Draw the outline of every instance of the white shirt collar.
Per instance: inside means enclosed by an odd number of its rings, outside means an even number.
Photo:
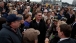
[[[73,23],[73,24],[74,25],[76,22]]]
[[[61,38],[60,41],[62,41],[70,38]]]

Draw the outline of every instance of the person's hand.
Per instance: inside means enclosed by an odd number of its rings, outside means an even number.
[[[45,43],[49,43],[49,39],[47,37],[45,40]]]
[[[5,12],[5,10],[4,8],[2,12]]]

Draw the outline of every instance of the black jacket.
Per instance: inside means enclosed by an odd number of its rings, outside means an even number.
[[[57,35],[58,32],[56,30],[56,25],[53,23],[50,28],[46,31],[46,36],[48,39],[53,32],[53,35]]]
[[[23,32],[25,28],[24,24],[20,24],[22,25],[19,27],[21,34]]]
[[[21,43],[22,37],[21,33],[20,32],[18,28],[17,32],[14,32],[8,25],[4,24],[2,30],[0,32],[0,43]]]
[[[72,24],[75,20],[75,15],[73,14],[70,18],[70,14],[66,14],[65,17],[67,18],[67,22],[66,20],[67,24]]]
[[[0,20],[0,31],[2,28],[2,24],[6,23],[6,19],[1,17]]]
[[[76,40],[75,40],[71,38],[64,40],[57,43],[76,43]]]
[[[38,43],[44,43],[46,32],[46,25],[44,21],[45,20],[41,20],[39,24],[37,24],[36,20],[33,20],[30,24],[30,28],[33,28],[40,31],[40,35],[38,37]]]
[[[72,26],[72,30],[71,37],[72,38],[76,39],[76,22],[74,22]]]

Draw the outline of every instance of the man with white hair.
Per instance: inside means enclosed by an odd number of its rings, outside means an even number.
[[[31,7],[29,6],[27,6],[28,12],[28,14],[32,15],[32,13],[30,11]]]

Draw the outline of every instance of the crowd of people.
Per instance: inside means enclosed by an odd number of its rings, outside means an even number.
[[[58,5],[51,5],[49,4],[48,6],[44,4],[37,3],[31,2],[5,2],[1,1],[0,4],[0,43],[76,43],[76,10],[75,10],[71,7],[73,6],[61,7]]]

